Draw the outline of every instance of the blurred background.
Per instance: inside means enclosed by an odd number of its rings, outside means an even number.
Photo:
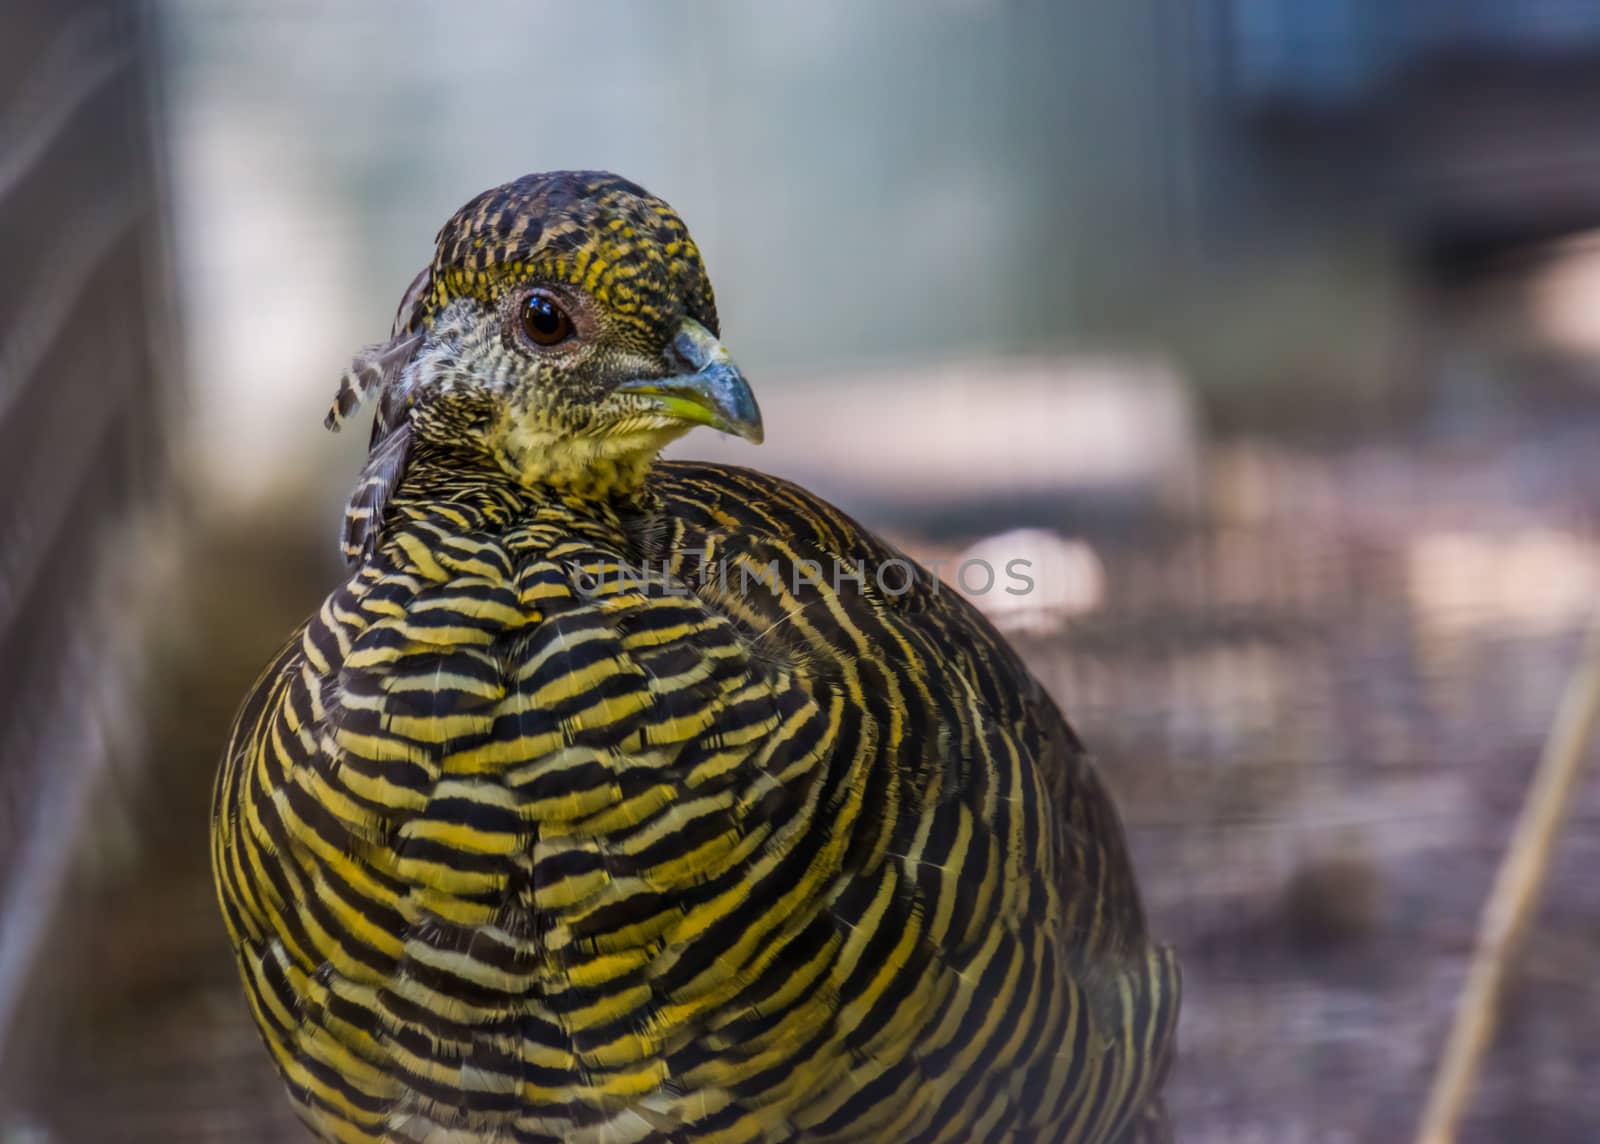
[[[758,465],[803,481],[927,560],[973,555],[1034,560],[1035,593],[979,596],[1097,751],[1121,800],[1155,926],[1187,959],[1182,1055],[1168,1097],[1185,1142],[1408,1140],[1461,984],[1481,904],[1600,588],[1600,3],[1595,0],[984,0],[612,3],[7,0],[0,17],[0,631],[0,1142],[300,1140],[246,1015],[210,893],[205,844],[210,783],[233,708],[277,644],[343,575],[333,541],[366,434],[326,435],[319,424],[350,352],[381,336],[441,221],[477,191],[535,169],[610,167],[670,200],[694,228],[719,294],[725,337],[757,388],[770,432],[761,450],[701,433],[676,451]],[[1575,809],[1532,940],[1518,963],[1464,1138],[1561,1142],[1600,1140],[1600,782],[1589,780]]]

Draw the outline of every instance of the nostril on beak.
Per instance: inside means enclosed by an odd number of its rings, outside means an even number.
[[[685,318],[666,348],[666,356],[682,366],[685,373],[699,373],[715,365],[731,365],[728,352],[718,338],[702,325],[693,319]]]
[[[697,372],[708,364],[709,359],[702,340],[694,337],[687,331],[681,331],[673,337],[668,347],[668,355],[674,364],[682,368],[687,372]]]

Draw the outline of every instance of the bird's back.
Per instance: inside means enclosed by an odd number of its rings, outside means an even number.
[[[659,464],[639,504],[604,510],[430,467],[421,457],[396,495],[382,545],[276,659],[241,712],[218,785],[214,857],[222,902],[255,1017],[310,1123],[330,1140],[1117,1140],[1149,1104],[1170,1054],[1179,993],[1175,959],[1150,945],[1117,816],[1076,738],[1013,652],[965,602],[826,504],[778,479],[706,464]]]

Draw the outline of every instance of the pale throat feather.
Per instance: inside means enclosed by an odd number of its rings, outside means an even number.
[[[690,426],[655,418],[641,418],[637,424],[621,424],[602,434],[576,434],[509,413],[489,436],[490,448],[504,469],[526,488],[548,487],[576,495],[603,497],[627,494],[639,488],[663,447],[687,432]]]

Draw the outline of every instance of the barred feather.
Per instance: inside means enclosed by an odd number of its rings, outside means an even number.
[[[1140,1111],[1170,1050],[1179,990],[1176,960],[1150,945],[1114,811],[1071,731],[1004,643],[965,603],[927,578],[894,599],[790,579],[793,560],[883,561],[893,554],[832,508],[771,477],[705,465],[660,465],[644,517],[575,512],[510,483],[451,475],[422,451],[392,501],[393,531],[278,658],[241,714],[219,783],[214,855],[222,901],[258,1022],[307,1119],[326,1139],[645,1140],[1115,1140]],[[779,561],[778,589],[740,594],[696,573],[707,550],[739,567]],[[640,559],[665,561],[671,581],[627,579]]]
[[[340,541],[342,554],[350,564],[355,565],[371,557],[376,544],[384,511],[404,472],[414,433],[409,425],[402,423],[378,437],[360,473],[344,514]]]
[[[325,427],[337,433],[348,420],[372,396],[385,390],[394,383],[412,355],[422,343],[422,333],[416,332],[397,337],[390,341],[365,347],[355,355],[350,366],[341,377],[333,403],[324,420]]]

